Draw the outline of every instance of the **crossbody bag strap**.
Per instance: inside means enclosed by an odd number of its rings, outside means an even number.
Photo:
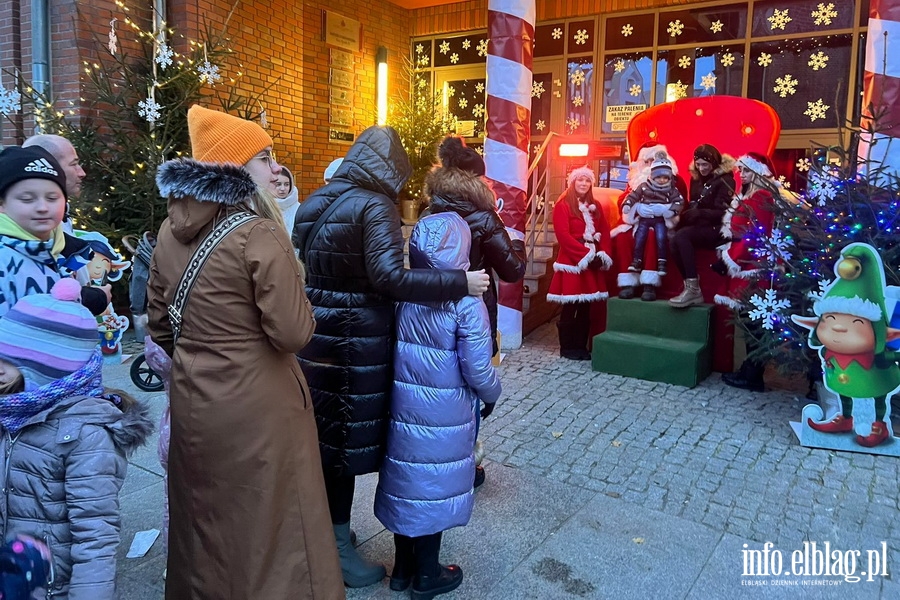
[[[337,197],[318,218],[314,223],[306,240],[304,246],[303,260],[308,262],[308,256],[314,239],[321,228],[339,205],[355,188],[351,188],[346,191]]]
[[[242,225],[260,217],[251,212],[243,211],[231,215],[221,221],[208,233],[195,250],[187,264],[176,289],[172,302],[167,309],[175,343],[179,339],[182,323],[182,318],[192,289],[203,267],[216,248],[229,234]]]

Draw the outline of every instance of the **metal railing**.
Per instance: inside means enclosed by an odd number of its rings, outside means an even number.
[[[527,257],[527,267],[526,273],[533,273],[535,249],[538,239],[546,240],[552,207],[552,203],[547,196],[549,192],[549,159],[547,152],[552,140],[559,135],[554,132],[550,132],[536,152],[527,172],[530,192],[526,202],[526,210],[527,218],[525,236],[525,241]]]

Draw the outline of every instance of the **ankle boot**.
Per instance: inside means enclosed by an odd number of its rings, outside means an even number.
[[[703,297],[700,288],[698,278],[684,279],[684,290],[677,296],[669,300],[669,305],[676,308],[686,308],[695,305],[704,304]]]
[[[746,359],[737,373],[723,373],[722,380],[725,384],[739,389],[743,389],[755,392],[760,392],[764,391],[764,383],[763,376],[764,368]]]
[[[667,272],[667,259],[658,259],[657,264],[657,272],[660,277],[666,276]]]
[[[380,582],[386,575],[386,570],[382,565],[369,562],[360,556],[352,545],[350,537],[350,522],[343,524],[333,524],[333,527],[338,549],[344,582],[347,587],[355,588],[368,586]]]
[[[639,259],[634,259],[628,269],[627,271],[637,273],[642,270],[642,263],[643,261]]]
[[[654,286],[645,283],[641,297],[641,301],[655,301],[657,297],[656,290]]]
[[[635,292],[633,286],[625,286],[620,288],[618,296],[621,299],[631,299],[635,297]]]
[[[409,588],[415,575],[415,570],[414,543],[412,538],[395,534],[395,562],[391,574],[389,588],[394,591],[403,591]]]
[[[463,580],[463,573],[461,568],[457,565],[442,566],[439,575],[431,577],[423,575],[417,575],[414,580],[411,592],[411,598],[414,600],[432,600],[435,596],[447,593],[454,590],[459,587]]]

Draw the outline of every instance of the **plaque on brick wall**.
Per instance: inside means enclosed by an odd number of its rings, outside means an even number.
[[[345,108],[335,107],[330,108],[330,115],[329,122],[333,125],[345,127],[350,127],[353,123],[353,111]]]
[[[355,138],[355,134],[351,131],[335,128],[329,128],[329,137],[331,141],[339,142],[344,143],[352,143]]]
[[[347,71],[332,67],[330,70],[330,82],[332,86],[350,89],[352,90],[354,81],[354,76],[351,71]]]
[[[357,52],[361,50],[361,26],[360,22],[329,11],[323,11],[323,36],[325,44],[329,46],[340,48],[353,52]]]
[[[351,71],[353,68],[353,56],[352,52],[349,52],[332,48],[330,51],[330,62],[331,66],[342,70]]]

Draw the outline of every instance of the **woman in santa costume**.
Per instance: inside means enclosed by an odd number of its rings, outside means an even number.
[[[576,360],[589,360],[591,355],[587,348],[590,328],[590,303],[608,299],[608,293],[602,271],[608,270],[612,264],[609,226],[600,204],[594,197],[592,191],[596,176],[588,166],[575,168],[567,178],[568,187],[556,202],[553,213],[553,224],[559,247],[558,256],[553,265],[554,273],[547,296],[548,301],[563,304],[558,326],[561,357]]]

